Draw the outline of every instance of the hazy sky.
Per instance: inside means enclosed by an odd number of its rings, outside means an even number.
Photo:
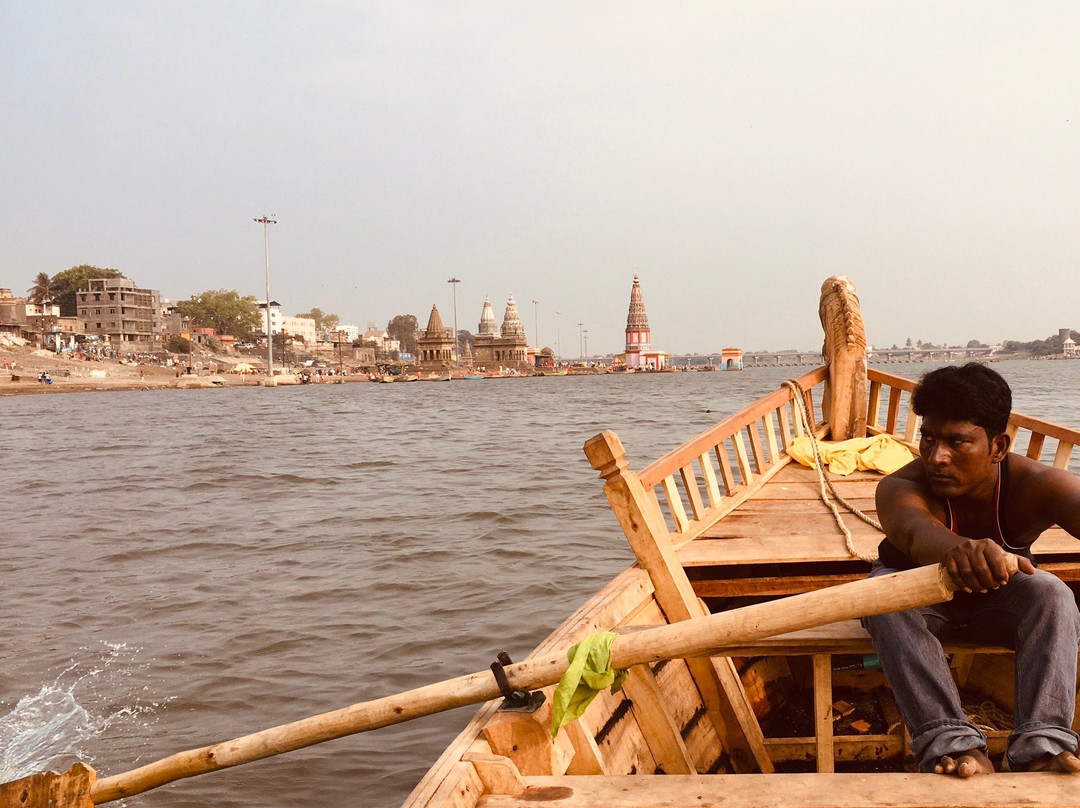
[[[632,276],[640,273],[655,347],[673,352],[817,346],[817,291],[827,275],[847,273],[858,286],[872,344],[1036,338],[1080,324],[1080,4],[968,2],[468,2],[65,2],[0,0],[0,284],[23,293],[35,275],[85,263],[111,267],[175,300],[215,287],[263,297],[263,231],[253,218],[276,213],[270,236],[272,294],[291,315],[317,306],[360,325],[412,312],[425,324],[432,304],[453,323],[452,275],[458,277],[458,324],[475,332],[485,294],[501,320],[507,297],[515,295],[531,342],[538,299],[541,343],[554,347],[560,310],[562,353],[577,355],[579,322],[586,323],[590,352],[621,351]]]

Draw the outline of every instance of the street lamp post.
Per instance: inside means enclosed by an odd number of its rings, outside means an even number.
[[[454,359],[456,362],[460,355],[459,346],[456,297],[456,285],[461,282],[460,280],[455,277],[451,277],[447,282],[452,285],[454,292]]]
[[[578,325],[579,329],[579,354],[581,361],[584,361],[584,350],[582,340],[583,337],[582,332],[583,323],[579,321]]]
[[[268,241],[268,228],[270,224],[277,224],[276,219],[272,218],[275,214],[270,214],[253,220],[264,225],[265,282],[266,286],[266,323],[268,354],[268,362],[267,375],[268,379],[273,378],[273,346],[270,310],[270,283]]]
[[[588,357],[587,342],[588,333],[588,329],[585,329],[583,333],[584,339],[584,349],[586,361]]]
[[[557,361],[561,359],[561,312],[556,312],[557,329],[556,354]]]
[[[539,354],[540,344],[538,334],[538,311],[539,301],[533,298],[532,302],[534,305],[534,334],[536,349]]]

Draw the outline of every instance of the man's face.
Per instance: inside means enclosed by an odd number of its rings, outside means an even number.
[[[995,483],[994,465],[1002,460],[1009,443],[1003,434],[991,440],[984,429],[970,421],[955,420],[927,417],[922,421],[919,449],[928,484],[936,495],[946,497],[956,497],[983,491]]]

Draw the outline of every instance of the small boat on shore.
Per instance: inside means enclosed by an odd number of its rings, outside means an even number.
[[[57,793],[80,794],[79,807],[119,799],[176,780],[467,704],[483,704],[407,798],[403,808],[709,808],[1000,808],[1078,806],[1073,780],[1055,773],[1003,773],[966,780],[910,772],[910,740],[859,615],[944,601],[953,595],[936,565],[866,580],[881,534],[867,522],[850,520],[847,539],[825,503],[819,473],[794,461],[796,439],[816,440],[885,435],[917,454],[918,419],[910,403],[917,382],[867,366],[865,333],[852,283],[839,275],[824,282],[819,309],[825,333],[825,365],[794,379],[638,470],[632,469],[617,434],[605,430],[584,443],[584,453],[601,480],[611,509],[637,560],[604,586],[518,664],[501,653],[490,669],[185,752],[100,780],[80,763],[63,775],[42,774],[0,787],[0,803],[45,808]],[[988,738],[990,757],[1002,755],[1010,734],[1014,676],[1011,651],[974,642],[944,644],[962,697]],[[601,691],[579,716],[552,733],[554,684],[568,668],[567,647],[610,631],[612,660],[630,671],[619,692]],[[1080,432],[1014,411],[1007,427],[1014,452],[1068,470]],[[1080,548],[1061,528],[1051,528],[1032,547],[1040,566],[1076,588],[1080,581]],[[878,474],[860,470],[831,482],[836,497],[873,516]]]

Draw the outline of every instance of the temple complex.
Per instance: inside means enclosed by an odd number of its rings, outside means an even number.
[[[426,330],[417,332],[417,355],[420,366],[424,369],[442,368],[449,365],[455,360],[454,353],[454,337],[451,329],[444,327],[437,307],[433,305]]]
[[[632,290],[625,334],[625,365],[628,370],[664,370],[668,353],[653,350],[651,346],[651,333],[644,304],[642,290],[638,275],[634,274]]]
[[[521,320],[512,294],[507,303],[501,330],[497,326],[490,300],[486,297],[474,342],[473,364],[480,366],[514,366],[528,362],[528,346],[524,327]]]

